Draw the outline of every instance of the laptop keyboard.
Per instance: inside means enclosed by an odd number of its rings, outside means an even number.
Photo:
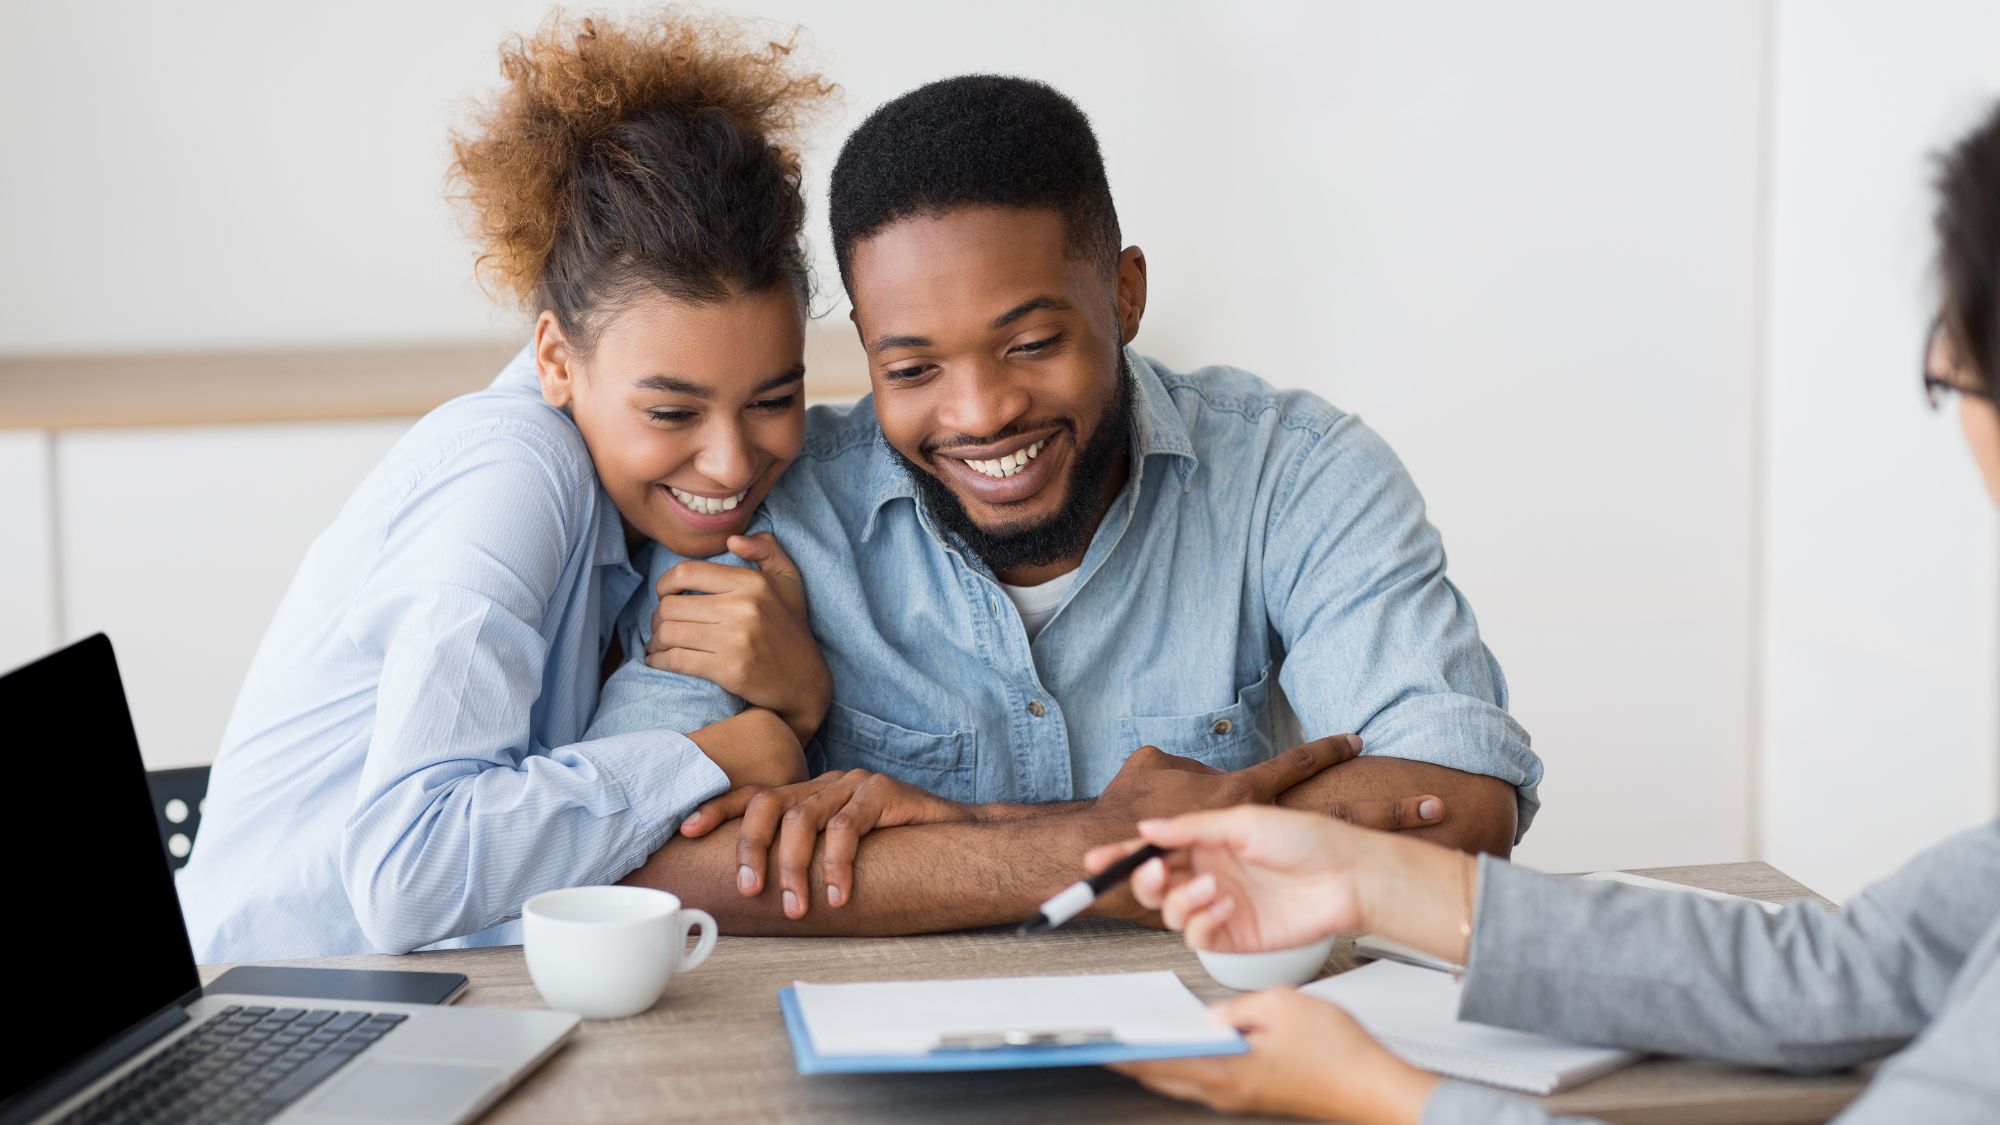
[[[79,1125],[123,1125],[145,1122],[245,1124],[269,1120],[407,1019],[403,1014],[232,1005],[140,1065],[61,1120]]]

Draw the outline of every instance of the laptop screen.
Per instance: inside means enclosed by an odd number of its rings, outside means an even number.
[[[5,729],[8,851],[5,922],[1,925],[10,1023],[17,1029],[0,1060],[0,1103],[197,989],[199,980],[164,847],[156,827],[145,772],[109,640],[99,634],[0,678],[0,729]]]

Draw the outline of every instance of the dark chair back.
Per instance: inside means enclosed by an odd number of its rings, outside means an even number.
[[[203,804],[210,777],[210,768],[204,766],[148,771],[147,778],[158,829],[172,869],[177,870],[186,865],[201,818]]]

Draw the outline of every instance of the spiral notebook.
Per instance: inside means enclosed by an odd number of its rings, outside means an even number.
[[[1447,974],[1407,964],[1381,961],[1304,986],[1301,991],[1339,1004],[1396,1055],[1415,1066],[1438,1074],[1536,1095],[1552,1094],[1603,1075],[1637,1060],[1638,1054],[1620,1049],[1578,1045],[1544,1036],[1458,1020],[1460,983]]]

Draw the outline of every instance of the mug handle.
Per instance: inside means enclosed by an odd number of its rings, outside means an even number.
[[[702,929],[702,934],[692,953],[684,953],[675,975],[691,972],[701,964],[713,949],[719,932],[716,920],[708,912],[693,908],[683,908],[680,915],[676,938],[677,950],[684,950],[687,936],[698,924]]]

